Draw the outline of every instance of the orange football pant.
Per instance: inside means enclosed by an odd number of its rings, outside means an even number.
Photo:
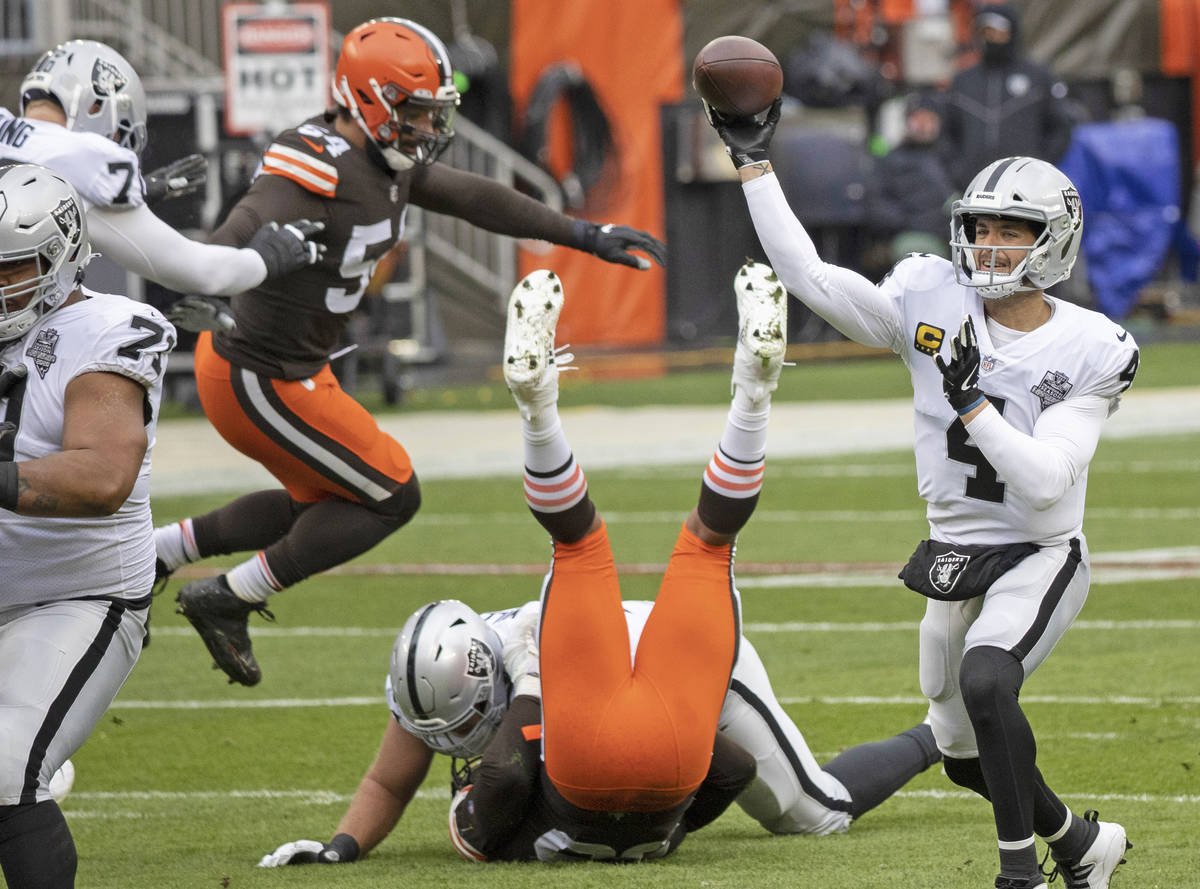
[[[368,411],[342,390],[328,363],[311,379],[295,381],[273,379],[234,367],[212,349],[210,332],[199,336],[195,352],[195,376],[198,394],[206,416],[221,436],[234,448],[263,465],[281,482],[293,499],[300,502],[314,502],[335,497],[368,504],[386,499],[412,477],[413,470],[408,453],[395,439],[383,432]]]
[[[718,719],[727,690],[740,632],[740,611],[732,579],[732,546],[708,546],[685,528],[681,530],[658,594],[632,660],[616,568],[604,525],[575,544],[555,543],[551,579],[543,594],[540,637],[545,773],[566,800],[579,808],[600,811],[657,811],[674,807],[699,787],[709,769]]]

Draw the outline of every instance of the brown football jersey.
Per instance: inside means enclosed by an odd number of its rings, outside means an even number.
[[[337,348],[348,317],[360,302],[376,263],[401,237],[412,172],[390,173],[336,132],[331,117],[320,115],[280,134],[265,151],[259,175],[210,240],[223,245],[245,246],[264,223],[306,219],[323,222],[326,230],[317,238],[327,245],[325,256],[319,263],[263,284],[231,300],[238,327],[231,332],[214,334],[214,349],[231,364],[276,378],[295,380],[315,375]]]

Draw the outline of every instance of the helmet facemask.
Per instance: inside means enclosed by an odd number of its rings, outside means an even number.
[[[414,165],[428,165],[437,160],[453,140],[452,118],[459,101],[459,94],[453,86],[439,88],[437,98],[406,94],[402,87],[392,82],[381,85],[372,76],[368,82],[375,101],[382,108],[388,109],[385,118],[371,128],[360,108],[361,96],[347,108],[392,170],[405,170]],[[341,95],[351,95],[348,80],[343,76],[340,86]]]
[[[1028,274],[1039,267],[1044,268],[1051,238],[1044,223],[1033,243],[1028,245],[976,245],[976,213],[956,212],[953,218],[951,245],[957,282],[975,288],[983,299],[998,299],[1008,297],[1018,292],[1038,290],[1028,279]],[[998,253],[1013,254],[1023,252],[1024,257],[1007,271],[996,271]],[[1040,223],[1025,219],[1036,230]]]

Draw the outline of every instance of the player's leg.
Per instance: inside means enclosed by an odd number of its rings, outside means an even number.
[[[554,539],[553,561],[543,589],[539,639],[544,735],[545,773],[569,802],[589,809],[590,789],[601,779],[596,770],[600,764],[590,754],[593,721],[603,718],[607,701],[630,679],[631,659],[616,570],[607,534],[589,497],[586,482],[566,440],[557,411],[558,372],[554,341],[555,328],[564,297],[561,282],[553,272],[541,270],[529,274],[514,289],[508,305],[503,372],[523,420],[525,500],[533,515]],[[560,354],[558,362],[571,360]]]
[[[1085,544],[1080,539],[1057,547],[1044,547],[999,579],[985,596],[980,614],[968,629],[960,673],[963,700],[978,743],[979,764],[993,808],[999,841],[1002,877],[1040,879],[1034,842],[1034,831],[1049,839],[1057,860],[1077,862],[1098,844],[1124,852],[1124,832],[1117,824],[1101,828],[1102,823],[1074,816],[1049,789],[1036,766],[1036,744],[1031,727],[1020,706],[1019,693],[1023,682],[1044,660],[1074,620],[1086,598],[1090,575]],[[1095,848],[1099,872],[1105,870],[1102,886],[1119,861]]]
[[[229,365],[201,341],[197,353],[196,383],[210,421],[231,445],[261,463],[285,485],[286,493],[274,491],[242,499],[156,535],[161,561],[263,548],[225,574],[186,585],[177,596],[180,609],[198,631],[215,661],[233,681],[253,686],[262,674],[250,645],[246,619],[253,610],[267,615],[263,603],[273,594],[366,552],[409,521],[420,505],[420,489],[406,452],[400,444],[380,430],[370,414],[340,388],[328,365],[310,379],[291,382],[271,379]]]
[[[704,474],[698,504],[681,529],[654,606],[643,631],[636,655],[629,721],[637,720],[647,728],[645,776],[658,782],[661,797],[690,792],[703,781],[740,637],[740,609],[732,572],[734,539],[753,512],[762,483],[771,392],[776,388],[786,349],[786,292],[769,266],[748,262],[733,279],[740,323],[732,373],[733,399],[719,445]]]
[[[76,600],[15,609],[0,613],[0,707],[5,715],[0,726],[0,861],[8,886],[58,889],[73,886],[77,855],[70,832],[48,786],[54,773],[81,745],[111,703],[141,653],[146,607],[130,612],[122,604],[97,600]]]

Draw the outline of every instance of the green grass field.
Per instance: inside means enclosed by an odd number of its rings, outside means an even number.
[[[316,577],[272,600],[278,623],[255,622],[255,647],[266,677],[255,689],[227,685],[186,623],[172,612],[177,579],[153,607],[153,640],[113,707],[74,758],[78,780],[64,807],[80,852],[80,887],[442,887],[480,878],[497,887],[763,887],[809,885],[832,889],[987,887],[998,871],[990,808],[932,769],[839,837],[771,837],[735,808],[662,862],[618,868],[601,865],[488,865],[486,874],[456,857],[447,839],[448,761],[442,759],[396,831],[368,858],[353,865],[257,869],[258,857],[289,839],[328,839],[372,754],[389,715],[381,696],[394,633],[413,609],[431,599],[456,596],[482,610],[534,599],[549,550],[546,538],[524,509],[519,478],[423,482],[424,506],[414,523],[339,573]],[[1165,568],[1196,565],[1200,520],[1200,435],[1103,442],[1092,468],[1086,531],[1095,559],[1136,550],[1189,547],[1190,553],[1152,557],[1141,571],[1101,566],[1080,621],[1023,690],[1045,776],[1077,812],[1091,807],[1124,824],[1135,846],[1113,886],[1172,889],[1195,883],[1195,828],[1200,819],[1200,723],[1196,637],[1200,580]],[[918,721],[923,713],[916,668],[916,626],[924,601],[890,578],[926,531],[908,452],[769,463],[765,494],[739,545],[739,562],[856,562],[837,571],[783,577],[739,571],[747,633],[763,655],[778,694],[822,761],[846,746],[888,735]],[[662,562],[697,492],[700,466],[588,473],[593,497],[608,518],[618,562]],[[897,362],[858,362],[818,375],[821,392],[840,391],[846,378],[872,380],[871,397],[895,393]],[[1197,348],[1162,347],[1180,372],[1168,375],[1147,359],[1143,375],[1162,385],[1199,382]],[[159,523],[220,505],[226,497],[157,499],[154,514]],[[700,373],[652,383],[650,399],[689,400]],[[653,598],[656,577],[633,574],[622,582],[626,598]],[[527,574],[488,576],[487,565],[531,565]],[[724,398],[727,372],[709,378],[712,402]],[[212,559],[206,574],[234,563]]]

